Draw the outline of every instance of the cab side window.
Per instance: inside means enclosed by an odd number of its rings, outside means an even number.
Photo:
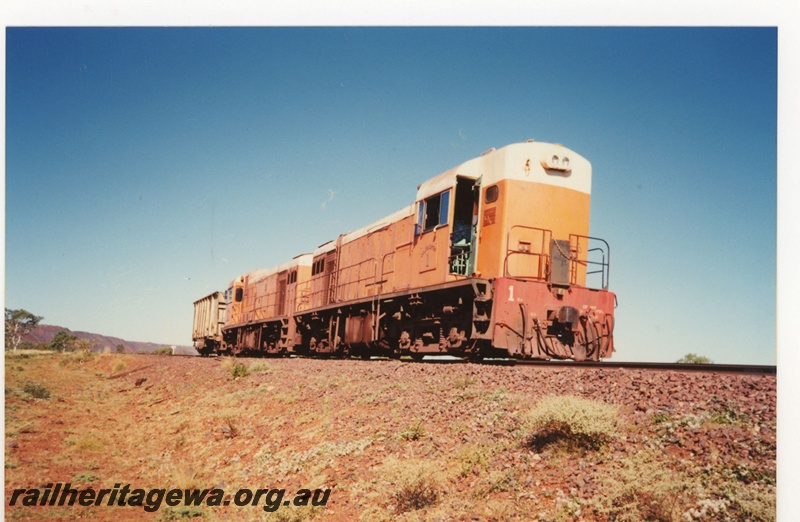
[[[448,190],[419,202],[418,211],[418,216],[416,230],[417,236],[421,233],[430,231],[439,226],[447,224],[448,220],[450,191]]]
[[[492,185],[487,188],[485,194],[485,203],[490,204],[496,202],[499,196],[499,187],[496,185]]]

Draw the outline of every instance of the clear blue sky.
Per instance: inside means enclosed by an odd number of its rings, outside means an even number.
[[[6,306],[41,314],[47,323],[135,340],[190,345],[192,302],[251,269],[271,267],[412,203],[417,184],[491,148],[527,139],[563,143],[593,163],[592,233],[612,244],[611,289],[617,293],[617,359],[671,362],[691,351],[721,362],[775,364],[777,117],[777,32],[776,28],[10,28],[6,32]]]

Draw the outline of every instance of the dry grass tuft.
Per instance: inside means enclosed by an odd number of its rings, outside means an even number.
[[[201,480],[198,478],[198,474],[191,466],[179,465],[171,466],[169,483],[171,488],[172,487],[183,490],[192,489],[200,489],[205,487]]]
[[[424,426],[420,418],[416,423],[412,425],[398,434],[398,438],[405,440],[412,441],[416,441],[424,437],[426,433]]]
[[[101,452],[105,450],[105,445],[97,438],[91,434],[85,433],[67,440],[66,444],[71,447],[74,452]]]
[[[82,349],[72,352],[66,352],[61,355],[61,359],[58,363],[63,366],[78,364],[83,364],[93,359],[95,356],[91,351]]]

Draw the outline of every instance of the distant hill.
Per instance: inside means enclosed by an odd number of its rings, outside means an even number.
[[[93,342],[94,346],[94,351],[102,352],[107,349],[112,352],[116,352],[117,346],[122,345],[126,353],[148,352],[152,352],[160,348],[171,347],[174,345],[168,345],[144,342],[129,341],[114,337],[106,336],[99,334],[77,331],[72,331],[66,328],[58,326],[40,324],[32,331],[21,339],[35,345],[40,343],[49,344],[52,340],[56,333],[61,331],[74,336],[79,339],[87,339]],[[175,346],[175,354],[198,355],[192,346]]]

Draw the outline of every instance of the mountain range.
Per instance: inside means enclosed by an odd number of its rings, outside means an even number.
[[[197,355],[193,347],[169,345],[146,342],[130,341],[110,336],[80,331],[73,331],[63,327],[51,325],[39,324],[21,340],[35,344],[49,344],[57,332],[64,332],[79,339],[89,339],[94,345],[93,351],[102,352],[107,350],[113,352],[117,351],[118,346],[123,346],[126,353],[143,353],[152,352],[161,348],[170,348],[175,346],[174,354]]]

